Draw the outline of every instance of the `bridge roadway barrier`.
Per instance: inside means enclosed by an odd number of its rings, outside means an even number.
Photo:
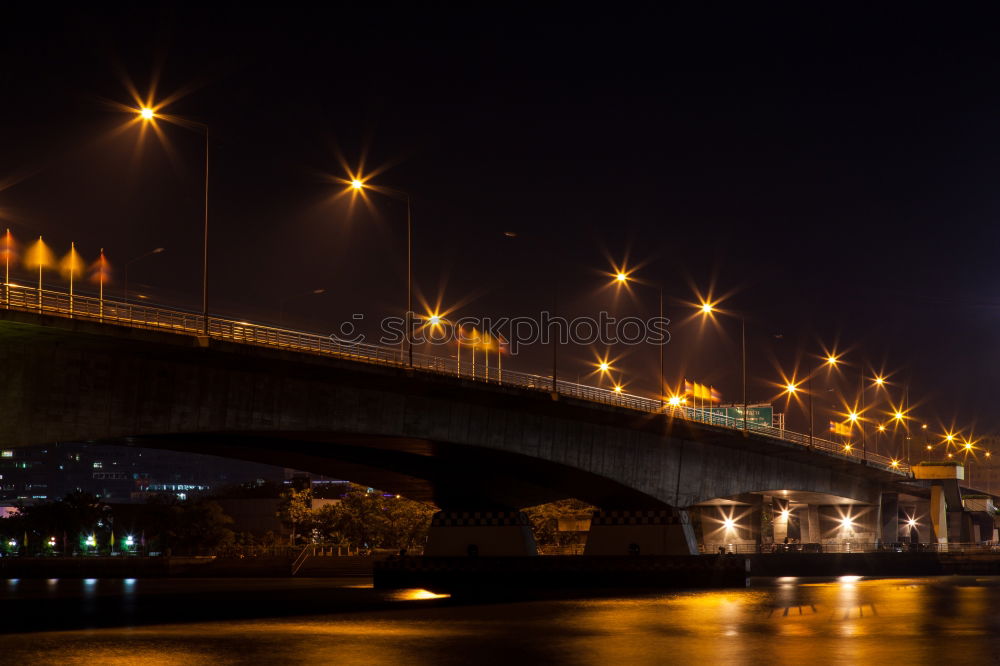
[[[457,595],[496,595],[559,591],[631,588],[702,588],[717,587],[742,588],[748,585],[750,570],[750,558],[735,556],[582,556],[512,557],[397,557],[374,562],[374,586],[378,589],[424,588],[433,592]]]

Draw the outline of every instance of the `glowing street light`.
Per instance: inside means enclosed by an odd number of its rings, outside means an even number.
[[[858,422],[860,417],[858,412],[854,411],[853,411],[847,414],[847,416],[848,420],[854,423]]]
[[[610,363],[606,361],[603,361],[598,364],[598,368],[601,373],[607,374],[611,369]]]
[[[663,395],[665,388],[664,353],[665,341],[661,341],[658,346],[659,348],[659,381],[658,394],[660,397],[660,408],[664,406]],[[615,267],[614,279],[617,287],[620,287],[631,281],[625,265],[621,267]],[[659,321],[663,323],[664,307],[663,290],[662,285],[640,282],[640,284],[657,289],[659,301]]]
[[[208,339],[209,333],[208,304],[208,251],[209,229],[209,141],[210,133],[208,124],[184,119],[176,123],[188,128],[197,127],[203,131],[205,142],[204,183],[203,230],[203,306],[202,310],[203,324],[203,336]],[[142,122],[153,123],[159,117],[153,108],[145,106],[135,110]]]
[[[747,356],[746,334],[745,317],[740,313],[739,317],[741,329],[741,370],[743,402],[743,430],[745,434],[748,430],[748,415]],[[714,316],[716,309],[713,303],[706,301],[702,301],[700,308],[701,314],[705,316]]]
[[[413,302],[412,217],[411,198],[407,192],[393,188],[383,186],[373,187],[368,185],[362,180],[353,176],[349,182],[349,187],[356,193],[362,193],[366,189],[396,196],[405,199],[407,215],[407,305],[405,319],[405,341],[407,345],[408,366],[412,367],[413,361],[412,319]]]

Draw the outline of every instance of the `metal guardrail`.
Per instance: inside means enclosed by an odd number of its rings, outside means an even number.
[[[383,366],[406,367],[499,385],[549,392],[553,389],[552,377],[477,365],[467,362],[460,365],[457,360],[414,352],[411,367],[407,354],[400,348],[339,341],[333,337],[242,321],[209,316],[207,329],[209,338],[244,344],[334,357]],[[203,335],[205,328],[203,315],[172,308],[121,301],[22,285],[5,285],[2,307],[57,316],[195,336]],[[743,431],[743,419],[722,415],[707,409],[670,405],[661,400],[562,380],[557,380],[555,390],[559,395],[650,413],[662,413],[669,417]],[[845,446],[839,442],[812,437],[811,448],[848,461],[860,463],[909,477],[909,465],[883,455]],[[748,421],[746,430],[783,441],[810,446],[809,435]]]
[[[845,542],[837,543],[755,544],[751,543],[729,544],[715,543],[701,544],[698,549],[705,554],[719,554],[721,547],[726,554],[775,554],[798,553],[826,553],[921,552],[967,554],[995,554],[1000,552],[1000,545],[988,542],[982,543],[917,543],[901,542],[889,543],[867,542]]]

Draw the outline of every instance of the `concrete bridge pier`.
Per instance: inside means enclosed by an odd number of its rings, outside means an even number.
[[[899,532],[899,512],[898,493],[884,491],[880,493],[879,504],[879,532],[878,536],[883,543],[895,543],[900,541]]]
[[[815,505],[808,505],[802,512],[803,514],[801,522],[802,543],[822,543],[822,533],[820,525],[819,507]]]
[[[598,510],[594,512],[585,549],[585,555],[606,556],[641,555],[698,555],[697,543],[687,511],[669,508],[648,510]]]
[[[524,512],[492,510],[488,511],[440,511],[433,516],[424,553],[428,556],[445,557],[493,557],[534,556],[538,554],[530,521]]]
[[[936,543],[946,544],[948,540],[947,513],[947,507],[944,488],[940,484],[936,484],[931,486],[931,496],[929,510],[932,533],[933,538]]]

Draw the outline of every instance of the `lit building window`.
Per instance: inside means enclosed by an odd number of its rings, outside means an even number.
[[[14,454],[15,453],[11,450],[3,450],[0,454],[3,458],[12,458]]]
[[[93,468],[95,469],[99,469],[103,467],[103,463],[100,461],[97,461],[93,462]]]

